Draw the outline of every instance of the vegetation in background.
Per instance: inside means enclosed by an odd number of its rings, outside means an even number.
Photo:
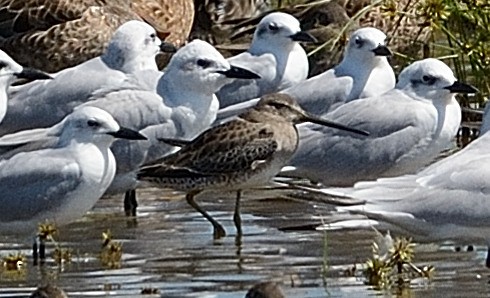
[[[353,28],[360,26],[372,25],[387,33],[390,47],[395,48],[395,56],[392,61],[394,69],[398,71],[413,61],[429,57],[441,59],[450,65],[458,79],[473,84],[481,91],[476,97],[462,99],[462,106],[469,106],[469,100],[476,103],[478,108],[490,95],[490,36],[489,32],[490,24],[490,0],[374,0],[370,1],[356,0],[334,0],[330,1],[312,0],[272,0],[272,5],[276,8],[286,9],[295,7],[307,10],[317,9],[329,2],[336,2],[345,7],[347,12],[351,6],[359,6],[354,14],[350,15],[351,19],[337,34],[336,38],[326,40],[324,44],[311,49],[311,54],[320,54],[311,56],[315,64],[322,63],[320,59],[330,54],[339,59],[339,50],[344,44],[346,38]],[[311,20],[301,20],[302,24]]]
[[[474,97],[479,104],[490,95],[490,59],[490,34],[488,34],[490,26],[490,1],[486,0],[425,0],[418,2],[416,13],[418,21],[417,25],[421,28],[426,27],[430,30],[429,42],[423,44],[423,56],[438,58],[442,60],[450,60],[454,72],[457,78],[463,81],[471,83],[480,90],[480,94]],[[403,11],[396,11],[395,14],[400,18],[404,17]],[[383,3],[388,6],[395,0],[388,0]],[[406,57],[411,60],[417,59],[420,57]],[[463,106],[469,106],[467,102],[463,102]]]

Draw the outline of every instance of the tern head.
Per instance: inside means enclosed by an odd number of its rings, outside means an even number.
[[[381,31],[375,28],[370,27],[366,27],[357,30],[351,35],[344,55],[344,59],[369,62],[370,61],[376,61],[376,58],[381,59],[392,54],[388,47],[387,47],[385,43],[386,35]]]
[[[83,142],[90,142],[109,146],[117,138],[136,140],[145,140],[146,138],[138,132],[124,127],[119,126],[112,116],[106,111],[96,107],[88,106],[82,106],[77,108],[62,121],[60,136],[60,143],[65,144],[70,143],[73,139],[80,143]]]
[[[47,79],[52,79],[52,77],[42,71],[31,68],[27,68],[23,67],[14,61],[11,57],[1,50],[0,51],[0,123],[6,115],[7,109],[7,97],[8,99],[7,91],[9,87],[15,80],[20,79],[32,80]]]
[[[261,77],[256,74],[245,69],[231,65],[213,46],[204,41],[196,39],[180,49],[177,52],[171,59],[166,69],[163,77],[165,81],[170,83],[175,89],[210,95],[216,92],[233,78],[250,79],[256,79]]]
[[[37,80],[46,79],[52,79],[52,77],[46,73],[36,69],[31,68],[23,67],[13,60],[11,57],[1,50],[0,51],[0,90],[7,89],[12,82],[17,79]]]
[[[255,107],[252,108],[252,114],[257,115],[256,111],[263,115],[259,116],[262,120],[265,119],[290,122],[294,124],[299,124],[305,122],[309,122],[342,130],[348,131],[364,135],[368,135],[368,133],[364,131],[349,127],[324,119],[322,119],[303,110],[295,100],[289,95],[281,93],[276,93],[272,94],[269,94],[262,97]]]
[[[396,86],[397,89],[401,89],[413,94],[415,96],[432,100],[451,100],[454,93],[465,93],[465,94],[479,92],[476,88],[468,84],[462,83],[456,79],[451,69],[444,63],[437,59],[429,58],[414,62],[408,66],[400,73],[398,82]]]
[[[297,42],[315,42],[317,41],[313,36],[306,32],[301,30],[299,21],[293,16],[286,13],[279,12],[275,12],[267,15],[261,20],[257,27],[253,37],[252,43],[249,51],[253,53],[256,51],[262,52],[267,50],[272,51],[275,49],[282,49],[291,50],[296,43]]]
[[[131,20],[121,25],[114,33],[105,52],[102,57],[104,61],[109,67],[129,73],[139,70],[149,69],[158,70],[155,59],[163,46],[169,44],[163,44],[157,35],[155,29],[146,23],[135,20]]]

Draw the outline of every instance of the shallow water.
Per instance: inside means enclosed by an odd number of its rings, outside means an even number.
[[[417,246],[415,260],[418,266],[430,264],[437,268],[434,277],[430,282],[424,279],[414,280],[409,287],[388,292],[378,292],[365,285],[360,266],[371,254],[373,231],[330,231],[326,233],[312,230],[283,231],[283,228],[319,223],[322,216],[326,217],[324,208],[314,208],[314,203],[279,199],[269,192],[248,194],[243,200],[242,215],[244,234],[241,245],[237,245],[232,217],[234,200],[232,195],[211,195],[197,201],[223,224],[228,234],[224,239],[213,241],[211,226],[178,195],[151,189],[139,191],[139,212],[136,222],[128,220],[123,215],[121,198],[116,197],[100,200],[92,212],[80,221],[61,228],[57,237],[62,247],[73,249],[72,263],[57,265],[50,256],[44,266],[33,266],[30,256],[24,270],[14,273],[0,271],[0,297],[26,297],[41,281],[49,281],[64,288],[71,297],[149,297],[140,294],[143,288],[158,289],[159,294],[149,295],[155,297],[244,297],[247,289],[257,282],[267,280],[280,281],[287,297],[356,297],[392,294],[403,297],[440,296],[451,297],[490,296],[489,273],[484,266],[486,249],[481,248],[475,252],[455,252],[452,246],[423,245]],[[120,268],[111,269],[103,265],[98,257],[101,249],[103,231],[111,229],[114,241],[122,242],[123,253]],[[19,251],[29,254],[30,244],[29,239],[3,238],[0,244],[0,257]],[[354,276],[347,276],[345,271],[356,264],[357,269]],[[52,255],[53,245],[48,245],[48,256]],[[326,274],[321,273],[324,265],[328,266]]]

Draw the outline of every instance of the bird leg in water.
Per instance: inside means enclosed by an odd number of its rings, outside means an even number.
[[[486,267],[489,268],[490,268],[490,247],[488,247],[487,254],[486,263]]]
[[[136,191],[133,189],[126,192],[124,198],[124,208],[126,216],[136,216],[136,211],[138,204],[136,198]]]
[[[35,237],[33,247],[33,266],[42,265],[45,263],[46,256],[45,251],[45,238],[39,235]],[[39,242],[39,248],[38,245],[38,240]]]
[[[191,206],[210,222],[213,226],[213,235],[214,239],[219,239],[227,235],[223,227],[215,220],[204,210],[195,202],[194,197],[196,195],[202,191],[198,191],[192,191],[188,193],[187,193],[186,197],[187,203]]]
[[[240,240],[243,234],[242,233],[242,229],[240,213],[240,208],[241,190],[238,190],[237,193],[235,205],[235,209],[233,218],[236,228],[237,233],[236,238],[239,241],[237,242],[241,242]]]
[[[37,236],[34,240],[32,252],[33,260],[33,264],[35,267],[38,263],[38,261],[39,255],[38,257],[38,253]]]

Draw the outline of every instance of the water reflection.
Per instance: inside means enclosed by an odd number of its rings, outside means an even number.
[[[361,266],[371,254],[372,231],[337,231],[326,234],[311,230],[283,231],[278,228],[306,225],[319,221],[318,212],[313,203],[297,202],[271,198],[263,194],[246,195],[243,201],[242,214],[244,238],[238,247],[235,242],[235,228],[232,220],[234,196],[214,195],[199,199],[203,207],[225,226],[228,236],[219,240],[212,240],[212,226],[189,207],[181,195],[149,189],[141,192],[139,215],[136,222],[127,219],[123,214],[121,198],[101,199],[93,211],[80,221],[60,229],[58,238],[62,246],[73,249],[72,262],[56,265],[51,257],[44,267],[32,267],[30,257],[24,270],[12,274],[4,270],[0,272],[0,297],[25,297],[42,282],[49,281],[62,287],[72,297],[149,297],[141,294],[143,289],[156,290],[150,297],[243,297],[248,289],[258,281],[271,280],[281,283],[287,297],[366,296],[378,293],[364,285]],[[473,252],[455,252],[451,246],[422,245],[417,247],[415,258],[417,265],[431,264],[437,268],[433,282],[415,280],[408,289],[401,291],[393,290],[392,294],[420,296],[424,295],[453,297],[489,295],[488,274],[484,266],[486,248]],[[115,241],[121,242],[123,254],[120,268],[111,269],[103,266],[99,258],[102,245],[102,235],[109,228]],[[19,251],[30,254],[30,239],[16,239],[12,237],[3,238],[0,244],[0,256]],[[352,277],[345,273],[355,265],[357,269]],[[54,247],[48,244],[48,256]],[[328,270],[323,272],[324,264]]]

